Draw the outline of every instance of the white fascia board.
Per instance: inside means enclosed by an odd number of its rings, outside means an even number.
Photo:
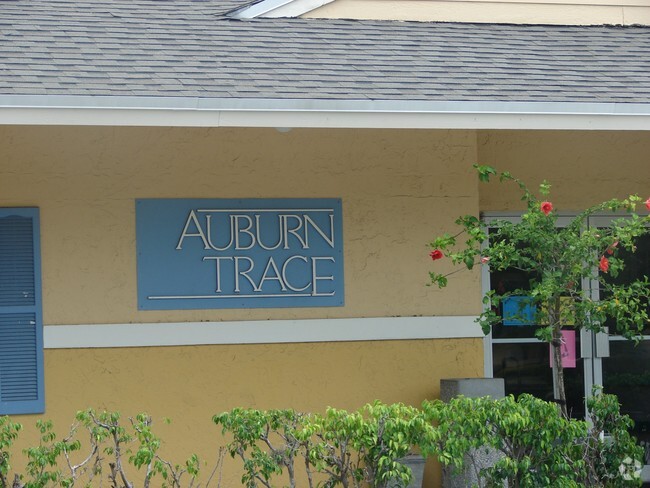
[[[650,104],[527,102],[444,102],[422,101],[278,99],[225,99],[164,97],[21,96],[0,96],[0,125],[158,126],[197,127],[275,127],[298,128],[397,128],[420,129],[532,129],[555,130],[650,130]]]
[[[334,0],[294,0],[284,4],[280,7],[272,10],[260,17],[275,18],[293,18],[298,17],[308,12],[310,12],[322,6],[332,2]]]
[[[288,3],[296,0],[263,0],[258,2],[233,11],[226,16],[237,19],[251,19],[259,17],[265,17],[268,12],[280,8]]]
[[[334,0],[264,0],[236,10],[227,16],[238,19],[269,18],[294,18],[316,9],[324,5],[332,2]]]
[[[476,324],[474,316],[437,316],[433,317],[398,317],[288,320],[224,322],[168,323],[79,325],[50,325],[44,327],[44,347],[48,349],[175,346],[204,345],[295,343],[355,341],[482,338],[483,336],[480,326]]]

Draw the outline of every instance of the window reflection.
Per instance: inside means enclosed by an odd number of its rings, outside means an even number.
[[[528,393],[545,400],[552,401],[554,397],[553,390],[552,370],[550,366],[549,344],[537,343],[493,344],[493,372],[495,377],[504,378],[506,394],[512,394],[516,397],[523,393]],[[577,368],[564,368],[566,394],[568,399],[568,410],[572,417],[584,418],[584,380],[583,361],[578,359]]]
[[[619,285],[632,282],[637,280],[641,280],[645,277],[650,277],[650,235],[644,235],[638,239],[636,252],[632,252],[623,248],[618,252],[617,257],[625,261],[625,267],[615,278],[608,274],[604,276],[608,283]],[[605,324],[610,328],[610,332],[615,333],[616,329],[615,324],[611,319]],[[650,324],[644,329],[643,334],[650,335]],[[650,304],[647,304],[649,315],[650,313]]]
[[[603,379],[605,392],[617,395],[621,406],[621,412],[630,416],[636,422],[633,434],[646,449],[646,464],[650,464],[650,341],[642,341],[637,345],[629,341],[611,341],[610,346],[610,357],[603,359]]]

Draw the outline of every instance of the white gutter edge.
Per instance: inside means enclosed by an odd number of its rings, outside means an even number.
[[[316,9],[324,5],[332,2],[334,0],[262,0],[262,1],[243,7],[227,14],[228,17],[238,19],[269,18],[294,18]]]
[[[229,127],[339,128],[480,129],[617,130],[650,130],[650,104],[526,102],[458,102],[283,99],[223,99],[156,97],[23,96],[6,96],[0,96],[0,125],[60,125],[129,126]]]
[[[248,344],[358,341],[482,338],[483,334],[480,327],[475,323],[475,316],[437,316],[433,317],[392,317],[370,318],[283,320],[222,322],[119,324],[81,325],[49,325],[44,327],[44,348],[50,349],[129,347]]]
[[[263,0],[235,10],[227,14],[227,17],[238,19],[251,19],[259,17],[265,17],[267,13],[276,9],[280,8],[289,3],[291,3],[298,0]]]

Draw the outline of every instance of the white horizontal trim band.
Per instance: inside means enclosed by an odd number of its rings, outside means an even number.
[[[49,349],[76,348],[139,347],[201,345],[321,342],[459,338],[480,338],[484,336],[473,316],[437,316],[433,317],[321,319],[221,322],[73,325],[52,325],[44,327],[44,347]]]
[[[190,127],[361,128],[490,129],[613,130],[650,130],[650,103],[569,103],[547,102],[456,102],[365,100],[224,99],[170,97],[14,96],[0,96],[0,124],[37,125],[171,126]]]

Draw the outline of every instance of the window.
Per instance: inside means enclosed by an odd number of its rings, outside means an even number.
[[[515,320],[509,323],[505,321],[495,326],[488,337],[492,345],[488,354],[491,359],[490,371],[485,374],[504,379],[506,393],[518,396],[522,393],[529,393],[548,401],[554,399],[554,381],[550,364],[550,353],[548,344],[537,339],[534,334],[539,325],[525,321]],[[565,385],[568,411],[571,416],[580,418],[585,416],[584,401],[585,392],[584,381],[584,363],[578,360],[575,368],[564,368]],[[496,289],[501,293],[518,289],[528,289],[531,276],[520,270],[514,269],[499,271],[484,267],[484,289]],[[488,215],[488,219],[508,220],[517,223],[521,218],[517,215]],[[571,217],[558,217],[557,226],[564,227],[570,222]],[[581,336],[577,334],[575,344],[578,351],[581,345]]]
[[[38,208],[5,208],[0,210],[0,414],[14,414],[43,413],[44,407],[43,360],[43,340],[41,302],[39,221]]]
[[[642,476],[643,481],[650,482],[650,327],[646,328],[638,343],[627,340],[616,334],[616,323],[611,319],[606,323],[612,335],[603,332],[577,331],[575,339],[576,366],[564,369],[567,404],[570,414],[576,417],[583,417],[585,413],[583,398],[590,395],[594,385],[603,385],[605,392],[616,394],[621,405],[621,412],[630,416],[634,422],[632,433],[645,449],[645,466]],[[553,398],[553,381],[548,344],[539,341],[534,335],[536,326],[515,322],[508,324],[504,323],[495,326],[486,339],[486,376],[504,378],[506,394],[530,393],[548,401]],[[650,276],[650,236],[645,235],[636,240],[636,251],[632,253],[623,249],[619,250],[618,257],[626,262],[625,270],[615,277],[609,274],[604,277],[612,283],[623,284]],[[482,267],[483,290],[495,289],[501,292],[527,288],[528,276],[519,270],[497,271]],[[604,228],[612,224],[613,215],[597,216],[589,218],[588,225],[595,228]],[[601,298],[598,282],[587,282],[582,285],[588,287],[594,299]],[[489,214],[487,220],[497,219],[517,222],[518,216]],[[558,217],[558,227],[566,226],[570,218]]]

